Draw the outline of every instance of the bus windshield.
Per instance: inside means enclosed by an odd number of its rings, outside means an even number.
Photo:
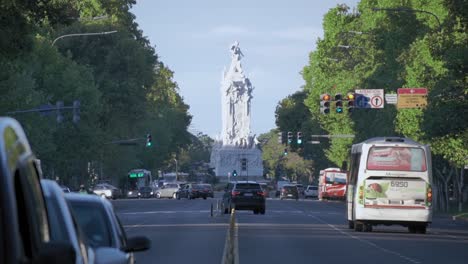
[[[424,150],[420,148],[404,147],[389,147],[383,146],[381,147],[371,147],[369,153],[367,163],[367,169],[372,170],[404,171],[427,171],[426,160],[426,156]]]

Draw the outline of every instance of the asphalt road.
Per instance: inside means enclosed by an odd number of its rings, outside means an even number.
[[[267,203],[267,211],[265,215],[255,215],[249,211],[236,211],[236,217],[238,236],[238,249],[239,263],[267,264],[280,263],[376,263],[381,264],[392,263],[468,263],[468,222],[460,221],[452,221],[448,216],[435,216],[427,234],[409,234],[406,228],[395,226],[378,226],[370,233],[357,233],[347,228],[345,217],[345,204],[338,202],[321,202],[316,200],[284,201],[269,199]],[[151,250],[136,254],[138,263],[221,263],[228,226],[229,215],[210,216],[210,205],[217,201],[212,199],[204,200],[194,200],[151,199],[147,200],[119,200],[112,202],[127,232],[127,236],[138,235],[146,235],[153,241]]]

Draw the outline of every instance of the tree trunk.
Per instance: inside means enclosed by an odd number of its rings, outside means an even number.
[[[436,172],[439,176],[442,181],[443,185],[443,201],[441,204],[442,210],[443,211],[445,212],[449,210],[449,199],[448,184],[453,174],[453,166],[447,176],[446,174],[447,168],[445,165],[442,171],[436,169]],[[441,194],[442,192],[442,191],[440,192]]]
[[[458,188],[457,187],[458,193],[458,212],[462,212],[463,208],[463,196],[464,178],[464,168],[463,166],[460,170],[460,174],[456,173],[456,180]]]

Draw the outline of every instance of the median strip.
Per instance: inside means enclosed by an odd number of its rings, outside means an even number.
[[[230,221],[229,226],[227,231],[225,245],[223,252],[222,264],[238,264],[239,262],[238,247],[238,228],[235,219],[235,209],[231,209]]]

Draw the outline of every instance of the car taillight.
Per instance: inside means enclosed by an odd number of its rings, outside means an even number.
[[[257,192],[258,195],[265,196],[265,192],[261,191]]]
[[[238,191],[232,191],[231,194],[233,196],[240,195],[240,192]]]
[[[430,185],[428,183],[427,187],[426,196],[427,194],[426,204],[427,206],[431,206],[432,204],[432,189]]]

